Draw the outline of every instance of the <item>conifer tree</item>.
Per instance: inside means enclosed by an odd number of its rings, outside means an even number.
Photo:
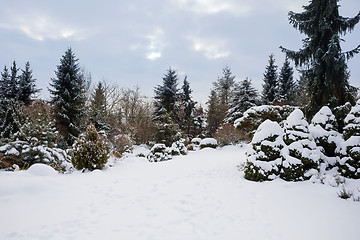
[[[22,73],[19,78],[19,93],[18,95],[19,101],[27,105],[31,104],[31,97],[35,94],[40,91],[40,89],[36,89],[35,83],[36,79],[33,79],[32,72],[30,68],[30,64],[28,61],[25,65],[25,70],[22,70]]]
[[[7,67],[5,65],[4,68],[3,72],[1,72],[0,87],[0,97],[3,98],[8,98],[8,85],[10,81],[10,75]]]
[[[90,119],[98,130],[100,131],[104,130],[108,130],[108,127],[106,123],[106,103],[105,88],[102,82],[98,82],[97,86],[93,93],[91,97],[90,114]]]
[[[62,57],[55,73],[57,78],[52,78],[52,83],[49,85],[54,89],[49,89],[52,96],[52,101],[56,108],[56,121],[57,129],[69,146],[75,141],[80,132],[80,126],[84,111],[85,97],[85,81],[81,78],[80,69],[78,65],[78,60],[70,48],[69,48]]]
[[[295,102],[295,95],[296,87],[295,83],[293,79],[293,69],[290,65],[288,58],[286,58],[284,64],[281,69],[279,76],[278,82],[279,86],[278,93],[278,101],[282,102],[283,103],[293,105]]]
[[[5,100],[6,106],[6,110],[3,117],[0,128],[0,137],[5,139],[9,139],[10,138],[16,133],[20,130],[21,123],[20,122],[21,115],[20,112],[19,105],[15,99],[7,99]]]
[[[19,78],[18,74],[19,68],[18,69],[15,61],[13,61],[13,64],[11,68],[10,69],[10,77],[7,88],[7,92],[6,94],[8,98],[18,100],[19,88],[18,89],[19,82]]]
[[[234,96],[231,102],[230,103],[230,108],[228,112],[228,115],[227,122],[232,123],[237,119],[241,117],[245,111],[251,107],[256,106],[258,103],[258,94],[256,90],[252,85],[251,81],[247,77],[245,80],[241,81],[239,85],[235,88]]]
[[[158,85],[155,89],[155,101],[154,103],[155,107],[154,120],[157,120],[164,112],[168,113],[172,117],[174,121],[178,122],[178,109],[179,93],[179,89],[177,88],[178,82],[178,77],[176,71],[170,68],[167,71],[167,72],[163,78],[163,85]]]
[[[265,71],[264,76],[263,82],[262,100],[263,104],[267,104],[268,105],[272,104],[277,100],[278,94],[278,85],[277,66],[275,65],[275,61],[274,56],[272,53],[269,58],[268,64]]]
[[[353,18],[343,17],[339,15],[339,0],[311,0],[309,5],[303,7],[305,12],[299,13],[289,12],[289,21],[294,27],[307,36],[303,41],[303,48],[298,51],[289,50],[281,47],[282,51],[291,59],[295,61],[295,65],[306,68],[306,74],[309,80],[309,90],[310,100],[306,108],[306,115],[309,120],[323,105],[328,105],[332,108],[343,104],[348,101],[354,103],[354,98],[356,90],[348,83],[349,73],[346,62],[356,54],[360,52],[360,46],[349,52],[342,52],[340,42],[342,41],[341,37],[347,33],[352,31],[360,19],[360,12]]]
[[[191,96],[192,90],[190,89],[190,85],[187,79],[186,75],[183,83],[182,90],[180,97],[181,101],[181,103],[182,113],[180,126],[184,132],[188,135],[190,134],[194,126],[194,111],[196,102],[193,101]]]
[[[207,127],[208,135],[211,136],[215,133],[217,129],[222,123],[224,119],[222,112],[221,106],[221,102],[220,102],[215,90],[213,89],[212,88],[207,105],[208,103],[207,118]]]

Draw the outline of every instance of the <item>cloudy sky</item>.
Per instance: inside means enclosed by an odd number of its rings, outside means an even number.
[[[12,1],[0,0],[0,67],[10,66],[14,59],[22,68],[26,61],[30,61],[34,76],[37,80],[37,86],[43,89],[40,96],[46,99],[49,95],[47,88],[61,57],[69,46],[80,60],[79,64],[91,73],[93,82],[104,80],[122,87],[130,87],[139,86],[143,94],[152,97],[154,87],[162,82],[163,75],[170,66],[178,70],[181,82],[186,73],[196,100],[203,103],[207,100],[212,84],[222,73],[222,68],[227,65],[231,68],[238,82],[247,77],[251,78],[256,88],[261,89],[263,73],[270,54],[274,52],[277,65],[282,66],[285,56],[279,50],[279,45],[296,50],[301,47],[303,35],[289,25],[287,15],[290,10],[301,12],[301,6],[308,4],[307,0],[154,0],[64,0],[60,1],[38,0],[18,0]],[[354,17],[360,9],[360,0],[342,0],[341,15]],[[343,50],[349,50],[360,44],[360,23],[352,33],[344,36]],[[351,73],[350,83],[360,88],[360,55],[349,61]]]

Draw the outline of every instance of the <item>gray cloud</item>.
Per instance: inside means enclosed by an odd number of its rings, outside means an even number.
[[[295,1],[291,0],[176,0],[150,1],[146,0],[118,1],[114,0],[102,1],[91,0],[87,1],[31,1],[6,1],[0,10],[0,36],[2,40],[0,47],[0,65],[10,65],[14,58],[21,66],[29,59],[34,71],[34,76],[38,79],[37,84],[44,89],[42,95],[47,96],[47,88],[56,66],[67,47],[72,47],[82,65],[92,73],[93,81],[104,79],[124,87],[140,86],[146,95],[152,96],[154,86],[161,83],[161,78],[169,66],[176,68],[182,73],[186,73],[198,101],[205,102],[212,84],[222,73],[222,69],[226,64],[231,67],[238,80],[250,77],[257,88],[261,89],[262,75],[270,53],[274,53],[278,65],[282,64],[285,55],[278,50],[280,45],[293,49],[300,49],[303,36],[288,24],[287,15],[288,10],[301,11],[301,5],[307,4],[306,0]],[[360,73],[358,69],[359,55],[350,61],[351,83],[360,87]],[[342,15],[354,16],[360,8],[358,0],[343,1]],[[344,49],[358,46],[360,37],[360,30],[358,26],[353,33],[345,37]]]

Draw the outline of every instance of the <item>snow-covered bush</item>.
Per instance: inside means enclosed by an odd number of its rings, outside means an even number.
[[[247,154],[247,162],[245,168],[245,178],[249,180],[256,181],[261,181],[272,180],[279,174],[281,167],[282,162],[281,151],[284,145],[283,140],[283,130],[278,123],[270,120],[265,120],[257,129],[251,142],[248,147]]]
[[[155,144],[151,149],[149,154],[147,155],[147,159],[151,162],[157,162],[169,160],[172,158],[171,151],[171,149],[165,146],[167,145],[163,144]]]
[[[28,167],[36,163],[42,163],[47,164],[59,171],[66,171],[71,167],[70,158],[66,151],[58,148],[57,143],[58,134],[55,127],[55,121],[52,119],[50,106],[42,102],[36,102],[29,106],[23,106],[22,111],[23,115],[23,122],[18,131],[0,148],[0,153],[2,153],[4,162],[12,163],[17,165],[21,168]]]
[[[217,148],[218,144],[217,140],[213,138],[204,138],[206,139],[202,139],[199,145],[200,149],[207,148]]]
[[[191,141],[192,144],[196,145],[200,145],[200,143],[202,139],[200,138],[193,138]]]
[[[245,111],[243,116],[239,119],[235,120],[234,125],[237,129],[244,131],[248,139],[252,137],[259,125],[267,119],[280,123],[285,120],[296,107],[284,105],[286,106],[261,105],[263,106],[258,106],[252,107]]]
[[[290,181],[296,181],[308,179],[311,177],[307,172],[313,169],[317,169],[319,164],[320,154],[317,150],[317,147],[312,137],[309,132],[309,125],[305,118],[303,112],[299,109],[295,109],[289,116],[286,120],[284,126],[284,135],[283,140],[286,145],[282,151],[283,162],[282,163],[282,168],[280,172],[280,177],[285,180]]]
[[[71,160],[75,168],[79,170],[83,170],[86,169],[91,171],[97,169],[102,169],[107,162],[109,156],[104,142],[96,130],[95,126],[91,122],[87,127],[85,134],[81,134],[77,140],[74,144],[71,153]]]
[[[314,139],[317,146],[321,148],[321,158],[324,163],[326,168],[329,168],[334,166],[338,160],[335,151],[337,146],[342,140],[342,135],[337,131],[338,127],[336,118],[329,107],[325,106],[320,109],[320,110],[313,118],[309,127],[310,133]]]
[[[234,124],[226,123],[228,124],[224,124],[219,127],[214,134],[214,138],[218,141],[219,145],[222,146],[228,145],[235,144],[245,139],[244,132],[241,130],[236,129],[233,125]]]
[[[360,178],[360,100],[358,100],[355,106],[351,110],[345,119],[344,136],[344,141],[340,143],[336,151],[336,152],[340,154],[341,158],[339,162],[340,173],[345,177],[356,178]]]
[[[180,139],[180,140],[173,143],[171,147],[171,154],[174,155],[186,155],[187,153],[187,148],[185,144],[185,140],[184,139]]]
[[[113,142],[113,146],[116,152],[120,153],[121,154],[131,149],[131,140],[129,136],[128,135],[120,134],[115,136]]]

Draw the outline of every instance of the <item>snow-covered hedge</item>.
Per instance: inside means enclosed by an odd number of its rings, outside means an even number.
[[[172,159],[172,156],[181,155],[186,155],[187,153],[187,149],[182,138],[178,141],[174,142],[171,146],[172,147],[166,147],[166,145],[164,144],[156,144],[151,148],[150,152],[147,156],[147,159],[151,162],[155,162],[166,161]]]
[[[267,120],[262,123],[257,130],[250,144],[247,153],[248,160],[245,167],[245,178],[256,181],[272,180],[278,176],[283,179],[289,181],[297,181],[309,179],[313,174],[334,168],[339,170],[340,174],[346,177],[355,178],[360,178],[360,99],[345,118],[344,136],[336,130],[338,129],[336,118],[329,107],[323,107],[313,118],[310,125],[305,119],[303,112],[297,109],[292,112],[283,123],[283,127],[273,121]]]
[[[267,105],[258,106],[252,107],[245,111],[243,116],[235,121],[234,124],[235,128],[239,129],[243,131],[247,134],[249,139],[252,137],[259,125],[267,119],[280,123],[286,119],[290,114],[290,113],[296,109],[296,107],[290,106],[279,106]]]
[[[213,138],[206,138],[202,139],[199,145],[200,147],[200,149],[207,148],[217,148],[218,144],[217,140]]]

